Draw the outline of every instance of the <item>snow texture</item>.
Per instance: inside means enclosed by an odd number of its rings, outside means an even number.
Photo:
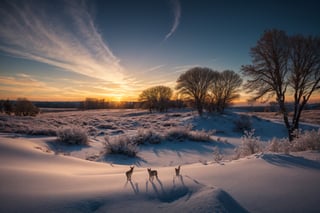
[[[234,148],[241,144],[242,133],[233,130],[233,121],[240,115],[232,113],[201,118],[190,112],[171,112],[167,114],[156,113],[151,115],[143,111],[109,111],[77,112],[43,114],[38,118],[27,118],[16,124],[21,126],[29,120],[36,121],[35,127],[42,128],[41,122],[54,126],[59,122],[67,126],[71,123],[86,129],[95,128],[97,132],[89,137],[89,145],[70,146],[59,142],[55,136],[33,136],[9,132],[0,134],[0,212],[139,212],[143,211],[162,212],[318,212],[320,185],[320,153],[316,151],[308,151],[286,154],[267,152],[261,152],[235,160],[231,160]],[[101,155],[105,135],[111,137],[123,134],[134,136],[144,125],[149,129],[163,135],[174,126],[191,126],[192,131],[211,131],[212,141],[195,142],[188,139],[180,141],[165,140],[158,144],[147,144],[139,145],[139,151],[136,159],[120,155]],[[285,129],[281,123],[254,117],[251,122],[263,144],[275,137],[280,138],[285,137]],[[147,167],[158,171],[158,178],[149,181]],[[125,173],[131,165],[135,165],[131,181],[127,181]],[[175,168],[181,164],[180,176],[176,176]],[[16,118],[7,118],[7,129],[11,128],[9,119]],[[225,156],[217,161],[217,153]],[[104,134],[98,135],[101,130]],[[2,116],[1,121],[6,120]]]

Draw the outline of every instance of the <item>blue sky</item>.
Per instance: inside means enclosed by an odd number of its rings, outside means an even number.
[[[154,0],[133,1],[127,0],[95,0],[87,1],[69,0],[41,1],[33,0],[9,1],[0,2],[0,91],[0,99],[24,97],[34,100],[82,100],[86,97],[94,97],[115,100],[135,100],[140,92],[147,87],[158,85],[164,85],[174,88],[175,82],[180,74],[194,66],[204,66],[221,71],[229,68],[239,73],[241,65],[250,63],[249,49],[254,46],[264,30],[274,28],[285,30],[289,34],[320,35],[320,21],[319,4],[316,0],[294,1],[266,1]]]

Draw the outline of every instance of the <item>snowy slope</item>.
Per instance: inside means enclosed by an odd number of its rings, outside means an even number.
[[[39,141],[22,137],[11,138],[5,135],[0,135],[0,174],[1,186],[0,195],[1,199],[0,212],[7,212],[139,212],[147,210],[155,212],[270,212],[318,212],[318,206],[320,186],[319,180],[320,172],[319,153],[303,152],[297,156],[266,153],[235,161],[218,164],[209,162],[206,166],[202,163],[194,163],[181,166],[181,177],[174,177],[174,166],[153,166],[152,169],[158,169],[159,178],[149,182],[146,166],[136,166],[132,178],[132,182],[127,182],[124,174],[128,166],[87,161],[69,156],[57,155],[52,152],[46,152]],[[169,158],[171,153],[167,153]]]
[[[156,113],[150,114],[145,111],[133,110],[96,110],[98,111],[51,113],[43,114],[36,117],[19,117],[0,115],[0,131],[9,133],[0,135],[0,212],[139,212],[148,210],[155,212],[318,212],[320,185],[320,153],[308,151],[289,155],[269,153],[261,153],[238,160],[229,161],[234,157],[234,150],[241,142],[242,132],[234,130],[234,121],[241,115],[231,112],[221,115],[199,117],[189,111],[179,111],[167,113]],[[192,126],[193,131],[205,130],[210,131],[215,130],[211,142],[173,141],[164,141],[160,144],[147,144],[139,146],[138,158],[132,158],[116,155],[101,156],[105,136],[113,137],[121,134],[134,135],[141,129],[148,129],[165,135],[172,127]],[[88,131],[90,140],[89,146],[71,146],[58,143],[55,136],[27,136],[19,133],[35,134],[44,133],[49,135],[57,129],[77,124]],[[279,138],[286,137],[286,130],[280,121],[267,120],[252,116],[251,121],[256,133],[264,143],[275,137]],[[149,167],[158,171],[159,178],[149,182],[147,171]],[[224,157],[222,162],[215,163],[213,153],[217,147]],[[135,165],[132,181],[127,181],[125,175],[130,165]],[[181,165],[181,176],[176,177],[174,167]],[[319,128],[319,126],[305,124],[304,128]],[[97,160],[94,163],[85,159]]]

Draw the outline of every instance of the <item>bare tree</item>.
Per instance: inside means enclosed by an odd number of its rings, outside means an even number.
[[[11,114],[14,110],[14,108],[12,102],[8,99],[5,101],[3,101],[3,110],[6,114],[11,115]]]
[[[293,131],[298,128],[301,112],[308,101],[313,92],[319,88],[320,73],[319,66],[319,38],[307,38],[300,36],[288,37],[284,31],[274,30],[267,30],[258,41],[256,46],[251,49],[252,65],[248,65],[242,66],[242,73],[246,76],[250,78],[244,87],[250,91],[255,91],[254,99],[266,97],[268,99],[275,96],[284,120],[285,125],[288,130],[289,139],[293,141]],[[286,95],[288,95],[288,90],[292,90],[294,95],[294,113],[292,121],[289,121],[288,110],[286,104]]]
[[[304,37],[300,35],[297,35],[290,38],[290,55],[289,55],[291,63],[290,70],[291,74],[289,78],[289,85],[293,88],[294,102],[294,110],[292,120],[292,131],[299,128],[299,121],[301,113],[311,96],[315,91],[320,89],[319,87],[320,77],[320,37]]]
[[[179,93],[187,96],[193,99],[196,108],[200,116],[202,115],[204,106],[206,99],[207,93],[209,88],[216,79],[218,75],[218,72],[214,71],[209,68],[203,67],[195,67],[190,69],[184,73],[180,75],[177,81],[176,89],[177,89]]]
[[[170,99],[172,96],[173,92],[171,88],[164,86],[157,86],[156,88],[158,96],[157,97],[157,107],[160,112],[166,112],[168,109],[170,103]]]
[[[143,91],[142,92],[139,97],[139,101],[143,102],[146,108],[147,107],[148,108],[151,113],[153,109],[157,110],[161,112],[167,111],[169,105],[170,99],[173,93],[171,88],[164,86],[156,86],[147,89]]]
[[[18,98],[15,104],[14,111],[15,115],[20,116],[35,116],[40,112],[39,108],[35,106],[32,102],[25,98]]]
[[[226,107],[232,103],[232,101],[239,97],[238,90],[241,86],[243,81],[240,76],[240,75],[231,70],[226,70],[221,73],[220,72],[218,76],[211,86],[209,92],[209,99],[211,103],[210,103],[218,112],[222,113],[225,109]]]

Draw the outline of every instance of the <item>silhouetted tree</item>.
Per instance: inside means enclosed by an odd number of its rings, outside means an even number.
[[[164,86],[155,86],[142,91],[142,92],[139,97],[139,101],[143,102],[144,106],[148,108],[151,113],[154,108],[154,110],[158,110],[159,112],[163,112],[168,110],[169,105],[172,94],[173,93],[171,88]]]
[[[180,75],[177,81],[176,89],[177,89],[179,93],[187,96],[193,99],[195,106],[200,116],[202,115],[204,106],[205,106],[206,98],[208,91],[213,82],[217,79],[218,73],[218,72],[212,70],[212,69],[204,67],[195,67],[190,69],[184,73]]]
[[[13,111],[14,107],[13,109],[13,105],[12,102],[8,99],[5,101],[3,101],[3,110],[6,114],[10,115]]]
[[[86,98],[84,102],[83,102],[81,107],[84,109],[104,109],[109,107],[109,103],[104,101],[106,100],[104,99],[90,98]]]
[[[293,88],[294,98],[294,111],[291,123],[291,132],[296,129],[299,129],[299,122],[302,110],[304,109],[311,96],[315,91],[320,90],[320,37],[304,37],[300,35],[297,35],[290,38],[290,52],[289,56],[290,62],[290,75],[288,79],[289,85]]]
[[[314,91],[319,90],[320,72],[320,42],[319,37],[287,36],[284,31],[276,30],[267,30],[258,41],[256,46],[251,49],[252,63],[251,65],[242,66],[242,72],[245,76],[250,78],[246,84],[246,89],[256,92],[254,98],[257,99],[264,97],[270,98],[275,96],[281,112],[283,115],[283,119],[288,131],[289,140],[293,140],[293,131],[299,128],[299,121],[301,112]],[[288,90],[293,93],[294,105],[294,111],[291,123],[289,120],[287,107],[285,103]]]
[[[233,100],[234,100],[240,96],[238,93],[238,89],[240,88],[242,84],[242,80],[239,74],[238,74],[231,70],[226,70],[218,74],[216,79],[212,84],[209,90],[208,98],[209,100],[209,105],[211,105],[211,110],[216,110],[221,113],[225,110],[225,108],[231,104]]]
[[[31,102],[25,98],[18,98],[15,104],[14,111],[15,115],[20,116],[36,116],[39,112],[40,110]]]

